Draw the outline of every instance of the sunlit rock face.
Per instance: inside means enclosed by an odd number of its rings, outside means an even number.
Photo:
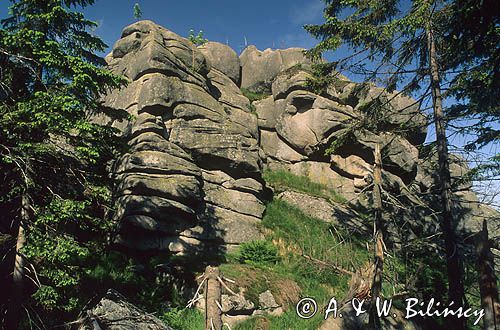
[[[385,192],[415,205],[431,205],[435,200],[424,199],[436,190],[433,165],[418,151],[426,136],[427,118],[420,111],[417,102],[397,92],[389,93],[374,85],[355,83],[340,75],[319,95],[309,88],[308,81],[313,75],[311,63],[299,48],[260,51],[250,45],[239,57],[227,45],[211,42],[197,47],[188,40],[150,21],[140,21],[125,28],[106,59],[111,70],[129,79],[128,87],[111,91],[104,97],[103,110],[125,111],[133,119],[117,120],[101,117],[100,121],[120,129],[128,150],[114,161],[112,172],[116,179],[115,199],[116,209],[115,218],[120,225],[115,244],[137,251],[159,251],[182,255],[215,251],[222,252],[244,242],[263,238],[260,224],[265,212],[265,200],[271,195],[262,177],[263,169],[286,170],[332,189],[345,198],[344,205],[301,195],[296,192],[276,191],[276,196],[321,218],[338,224],[370,228],[353,210],[370,208],[375,144],[381,146],[383,187]],[[393,213],[405,223],[404,237],[396,238],[402,241],[438,231],[438,225],[424,206],[411,216]],[[353,125],[367,119],[374,104],[383,107],[385,118],[376,133],[364,128],[352,129]],[[462,227],[474,230],[482,219],[479,213],[491,217],[496,212],[476,207]],[[469,186],[461,186],[461,194],[471,200],[458,205],[469,210],[476,199]],[[241,92],[240,88],[260,93],[260,100],[251,102]],[[340,141],[340,147],[327,155],[327,148]],[[397,237],[396,228],[389,228],[392,237]],[[455,169],[463,167],[452,165],[456,177],[460,175]]]
[[[133,116],[132,120],[109,123],[120,128],[130,149],[114,163],[113,173],[117,178],[116,197],[116,218],[120,223],[120,232],[116,242],[132,249],[145,251],[156,250],[182,254],[200,251],[215,246],[224,247],[262,237],[258,227],[264,211],[261,151],[258,142],[257,116],[251,114],[249,101],[241,93],[236,83],[239,79],[239,60],[235,53],[226,57],[234,63],[228,72],[231,78],[218,69],[224,69],[218,62],[213,67],[203,54],[209,54],[212,48],[228,49],[210,42],[202,51],[186,39],[150,21],[141,21],[125,28],[120,39],[115,43],[112,53],[106,57],[110,70],[127,78],[131,81],[126,88],[113,91],[105,97],[104,107],[116,110],[124,110]]]

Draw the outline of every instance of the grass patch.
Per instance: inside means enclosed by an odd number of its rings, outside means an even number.
[[[268,236],[277,246],[283,263],[289,265],[294,269],[294,273],[311,279],[315,279],[320,283],[337,285],[342,282],[338,275],[331,270],[318,267],[307,262],[301,255],[305,254],[337,265],[344,268],[360,267],[371,258],[363,243],[337,229],[332,225],[306,215],[299,209],[281,200],[273,200],[267,207],[265,216],[263,220],[263,226],[270,229]],[[343,289],[348,289],[342,285]]]
[[[258,93],[250,91],[249,90],[245,88],[242,88],[240,89],[243,95],[249,99],[251,103],[255,101],[261,100],[271,95],[267,93]]]
[[[261,100],[271,95],[267,93],[258,93],[252,92],[245,88],[242,88],[240,89],[243,95],[248,98],[250,102],[249,109],[252,114],[257,115],[255,105],[252,103],[255,101]]]
[[[278,190],[284,190],[291,189],[297,191],[306,193],[312,196],[325,198],[340,203],[344,203],[347,201],[345,197],[341,195],[334,190],[321,184],[313,182],[307,177],[295,175],[288,171],[284,170],[277,170],[275,171],[267,170],[263,172],[263,177],[266,182]]]
[[[205,322],[204,315],[200,311],[196,309],[177,308],[173,308],[168,311],[159,316],[159,317],[164,323],[177,330],[205,330]]]
[[[278,317],[269,315],[253,317],[237,325],[234,329],[244,330],[249,329],[298,329],[302,330],[317,329],[324,321],[319,311],[312,319],[305,320],[298,317],[295,311],[295,305],[302,297],[314,297],[319,306],[325,306],[333,295],[339,300],[344,297],[348,289],[349,278],[344,275],[340,275],[329,269],[320,268],[316,265],[310,263],[300,255],[303,253],[336,264],[345,268],[362,265],[370,258],[364,245],[341,233],[330,225],[320,220],[306,216],[299,209],[279,200],[274,200],[268,204],[262,224],[267,230],[266,239],[276,247],[280,258],[274,263],[238,263],[238,258],[234,256],[228,258],[230,262],[220,266],[221,271],[228,277],[236,280],[237,284],[234,288],[245,287],[244,296],[258,306],[258,297],[260,293],[270,290],[279,304],[285,307],[285,313]]]

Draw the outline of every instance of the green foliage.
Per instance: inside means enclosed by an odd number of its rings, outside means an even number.
[[[258,264],[260,263],[264,264],[269,263],[276,263],[279,259],[277,253],[277,249],[271,242],[265,241],[250,241],[240,245],[239,256],[239,261],[243,263],[254,263]]]
[[[286,288],[279,285],[288,279],[298,284],[301,290],[299,297],[314,297],[320,306],[325,306],[332,296],[340,300],[345,296],[349,288],[349,277],[334,270],[309,261],[300,255],[304,254],[346,269],[358,269],[372,262],[372,252],[366,249],[366,239],[343,231],[323,221],[304,215],[299,209],[280,200],[274,200],[267,205],[262,224],[266,229],[266,238],[273,241],[278,250],[280,258],[276,263],[268,264],[259,263],[241,264],[230,262],[220,266],[221,271],[228,277],[234,279],[246,289],[244,293],[246,298],[258,305],[258,295],[268,289],[277,297],[289,295]],[[410,290],[410,294],[428,300],[432,297],[446,297],[446,270],[441,260],[427,250],[415,248],[426,246],[421,242],[413,242],[412,248],[405,249],[399,253],[393,253],[384,261],[383,295],[390,298],[395,292],[401,292]],[[257,329],[263,327],[267,329],[317,329],[324,322],[320,314],[307,321],[297,317],[294,308],[296,300],[288,304],[284,314],[278,317],[266,315],[251,318],[237,325],[234,329]],[[360,215],[364,222],[371,222],[370,216]],[[417,288],[417,292],[411,291]]]
[[[263,176],[264,180],[273,187],[279,190],[283,190],[290,189],[306,193],[313,196],[329,199],[341,203],[345,203],[346,199],[334,190],[322,184],[312,182],[308,177],[295,175],[288,171],[284,170],[270,171],[272,170],[265,170]]]
[[[74,312],[85,303],[85,296],[79,292],[79,284],[85,276],[82,266],[88,269],[93,266],[91,260],[94,253],[101,253],[105,246],[105,238],[103,234],[109,231],[112,226],[109,220],[101,218],[91,210],[95,205],[92,200],[78,201],[54,197],[47,206],[38,206],[37,214],[27,235],[27,243],[23,252],[36,268],[42,285],[39,290],[34,293],[33,299],[45,309],[52,311],[61,310],[67,312]],[[82,238],[97,235],[91,242]],[[109,199],[110,192],[101,192]],[[101,202],[109,203],[108,199],[101,199]]]
[[[139,3],[135,3],[133,7],[133,14],[135,19],[140,19],[142,16],[142,11],[140,7]]]
[[[175,330],[203,330],[205,327],[205,322],[204,315],[200,311],[196,309],[177,308],[173,308],[159,316],[160,319]]]
[[[197,46],[203,45],[204,44],[208,42],[208,39],[204,38],[202,29],[199,31],[197,35],[195,35],[194,30],[191,29],[188,36],[188,40],[189,40],[194,44]]]
[[[258,93],[252,92],[245,88],[241,88],[240,90],[245,97],[249,99],[250,103],[250,107],[249,109],[251,113],[256,114],[256,108],[254,104],[252,103],[255,101],[261,100],[268,97],[271,94],[265,93]]]
[[[339,73],[334,70],[336,64],[332,63],[316,63],[312,65],[312,77],[306,81],[306,87],[316,94],[321,95],[325,95],[328,87],[334,84],[339,83],[340,79],[338,77]]]
[[[280,258],[276,263],[224,264],[219,267],[224,275],[235,280],[246,288],[244,296],[258,306],[258,295],[269,289],[277,299],[285,299],[286,312],[280,317],[270,316],[254,317],[237,325],[234,329],[256,329],[265,326],[266,329],[318,329],[324,320],[319,312],[313,319],[305,320],[298,317],[295,311],[295,305],[301,297],[314,297],[319,306],[324,306],[332,296],[342,299],[348,291],[348,277],[337,273],[331,269],[319,267],[309,262],[301,256],[302,253],[330,262],[336,261],[338,265],[349,268],[352,262],[357,266],[361,266],[370,258],[364,246],[325,222],[306,216],[298,209],[280,200],[274,200],[267,205],[263,223],[264,227],[270,229],[267,233],[267,239],[272,240],[278,248]],[[289,281],[298,285],[300,292],[295,292]],[[292,301],[286,301],[287,297],[294,297]]]
[[[497,124],[500,117],[500,107],[498,101],[498,93],[500,89],[500,53],[498,49],[500,38],[500,17],[497,12],[497,3],[493,0],[479,2],[470,0],[456,0],[447,2],[445,24],[440,24],[444,30],[442,43],[443,47],[441,52],[443,57],[441,62],[446,64],[446,70],[459,72],[451,76],[448,94],[458,101],[449,107],[448,114],[449,118],[462,118],[475,122],[470,128],[475,137],[465,145],[467,149],[474,150],[492,143],[497,145],[500,138],[500,130]],[[498,160],[491,159],[492,163],[498,164]],[[496,175],[500,174],[498,168]],[[498,152],[495,157],[499,157]]]
[[[0,22],[0,64],[2,71],[0,78],[0,170],[7,175],[2,177],[2,189],[1,208],[8,211],[0,213],[0,228],[13,221],[12,234],[16,235],[20,219],[19,202],[21,195],[27,196],[30,203],[29,221],[25,222],[26,244],[22,251],[27,259],[31,271],[36,273],[34,280],[40,288],[31,290],[32,297],[24,305],[40,314],[47,326],[73,319],[86,298],[79,290],[88,268],[92,267],[91,259],[105,250],[107,234],[112,226],[110,216],[111,181],[107,178],[105,165],[121,147],[114,128],[98,125],[90,119],[99,112],[99,97],[111,88],[117,88],[125,85],[125,80],[104,68],[105,61],[96,54],[108,47],[90,31],[98,25],[71,8],[82,8],[95,2],[91,0],[45,1],[22,0],[12,2],[8,17]]]
[[[252,92],[245,88],[241,88],[240,90],[245,97],[248,98],[251,103],[255,101],[261,100],[271,95],[267,93],[260,93]]]

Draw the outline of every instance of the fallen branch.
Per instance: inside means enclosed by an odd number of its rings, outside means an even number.
[[[225,289],[233,295],[237,295],[236,293],[229,288],[219,276],[218,275],[217,279]]]
[[[330,268],[336,271],[345,275],[352,276],[356,275],[355,274],[354,272],[348,270],[335,265],[315,258],[304,254],[301,256],[308,260],[320,265],[323,267],[328,268]]]

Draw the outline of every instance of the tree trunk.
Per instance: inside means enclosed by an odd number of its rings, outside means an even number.
[[[220,270],[216,267],[207,266],[205,271],[206,283],[205,296],[206,294],[205,301],[206,304],[205,309],[205,330],[222,330],[222,312],[219,307],[221,303],[221,285],[218,279],[220,276]]]
[[[430,23],[427,24],[427,46],[430,68],[431,88],[432,94],[438,158],[439,168],[439,180],[441,196],[441,211],[442,221],[441,225],[444,237],[447,262],[447,270],[449,286],[448,291],[448,303],[454,302],[454,309],[463,306],[464,288],[462,279],[463,267],[461,258],[458,249],[455,229],[457,225],[453,219],[451,195],[451,178],[449,168],[448,149],[442,105],[442,98],[440,88],[439,67],[438,69],[435,41]],[[465,329],[465,318],[458,318],[452,317],[448,319],[450,322],[449,329]]]
[[[8,330],[14,330],[19,328],[19,324],[21,317],[24,287],[25,259],[21,251],[26,244],[25,227],[29,221],[30,203],[29,198],[25,192],[22,196],[21,209],[21,217],[19,225],[16,248],[16,254],[13,272],[12,283],[9,305],[6,316],[5,329]]]
[[[373,196],[374,218],[374,252],[375,256],[374,261],[374,273],[371,291],[371,309],[369,322],[372,327],[370,328],[380,329],[381,327],[379,318],[376,312],[376,298],[381,296],[384,256],[383,226],[382,219],[382,198],[381,194],[382,176],[381,172],[382,168],[380,144],[379,146],[378,142],[375,146],[374,157],[375,161],[373,174],[374,180]]]
[[[487,221],[483,219],[483,229],[476,237],[476,245],[477,263],[479,275],[479,283],[481,299],[481,305],[484,310],[483,327],[484,330],[493,330],[500,326],[500,307],[496,276],[494,272],[494,261],[493,256],[490,250],[490,243],[488,239]]]

